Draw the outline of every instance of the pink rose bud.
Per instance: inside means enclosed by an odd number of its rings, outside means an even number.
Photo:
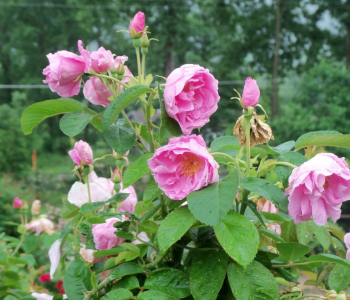
[[[104,47],[100,47],[97,51],[93,51],[90,55],[91,59],[91,68],[97,73],[102,73],[112,69],[114,65],[114,57],[115,55],[109,50],[105,50]]]
[[[218,170],[219,165],[209,153],[202,137],[194,135],[182,137],[176,137],[169,139],[169,144],[156,150],[153,157],[148,160],[148,164],[160,189],[170,198],[174,200],[180,200],[184,198],[190,193],[219,180]]]
[[[48,54],[47,56],[50,64],[43,70],[43,74],[46,75],[46,79],[42,81],[48,84],[52,92],[55,92],[62,97],[70,97],[79,94],[81,82],[81,77],[84,72],[88,72],[89,68],[88,63],[85,57],[87,56],[86,53],[82,53],[83,56],[79,56],[73,53],[66,51],[59,51],[54,54]],[[87,51],[82,49],[81,45],[79,45],[80,51]]]
[[[15,199],[14,197],[13,204],[14,208],[19,209],[20,209],[24,206],[24,202],[22,202],[22,200],[20,198],[16,197]]]
[[[48,233],[46,234],[51,235],[55,232],[53,231],[54,227],[54,223],[50,220],[45,217],[41,217],[43,218],[33,220],[27,224],[25,226],[26,229],[31,231],[35,232],[37,236],[41,234],[43,232]]]
[[[119,168],[117,167],[116,167],[113,173],[112,177],[112,181],[115,183],[120,183],[122,180],[122,174]]]
[[[124,242],[125,241],[114,234],[117,230],[114,226],[113,228],[114,223],[119,222],[120,220],[116,218],[111,218],[107,220],[106,219],[106,223],[93,225],[92,230],[93,237],[96,249],[99,250],[106,250],[114,247]]]
[[[279,211],[274,204],[270,201],[264,198],[261,198],[256,202],[257,206],[257,208],[259,211],[273,213],[278,213]]]
[[[198,65],[186,64],[175,70],[167,77],[164,93],[164,101],[167,114],[178,122],[183,133],[187,135],[191,134],[192,130],[203,126],[209,122],[209,117],[217,110],[218,106],[217,104],[220,98],[218,92],[218,82],[208,70]]]
[[[245,82],[245,83],[242,96],[242,100],[245,107],[254,107],[259,103],[260,91],[255,79],[248,77]]]
[[[74,163],[78,165],[89,165],[93,163],[93,155],[92,150],[89,144],[81,140],[77,142],[76,142],[73,150],[69,151],[69,154]]]
[[[285,190],[289,200],[289,207],[288,205],[289,214],[297,224],[303,221],[308,221],[312,216],[315,223],[320,226],[326,225],[328,216],[332,218],[334,222],[340,218],[342,202],[350,199],[350,170],[344,158],[340,158],[333,154],[329,153],[320,153],[294,170],[289,178],[289,188]]]
[[[126,193],[130,194],[126,199],[121,202],[121,204],[118,209],[118,212],[126,212],[133,213],[138,200],[137,197],[135,190],[132,186],[130,186],[124,189],[122,187],[122,182],[120,182],[121,188],[120,193]]]
[[[130,36],[134,39],[137,39],[141,37],[143,32],[145,29],[145,15],[144,13],[139,11],[134,17],[131,22],[129,28],[129,32]]]
[[[39,200],[35,200],[32,204],[32,206],[31,211],[32,215],[38,215],[40,214],[41,206],[41,201]]]

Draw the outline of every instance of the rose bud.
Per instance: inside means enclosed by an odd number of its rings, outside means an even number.
[[[107,220],[106,219],[106,223],[92,225],[92,232],[95,245],[95,246],[97,250],[106,250],[114,247],[124,242],[124,240],[115,235],[114,231],[118,230],[113,226],[115,222],[120,222],[120,220],[116,218],[111,218]]]
[[[245,107],[254,107],[258,104],[259,104],[260,91],[255,79],[248,77],[245,82],[245,83],[242,96],[242,100]]]
[[[139,11],[134,17],[130,23],[129,29],[129,33],[130,35],[133,39],[137,39],[141,37],[145,29],[145,15],[144,13]]]
[[[39,278],[39,281],[43,283],[47,282],[51,280],[50,274],[46,273],[42,274]]]
[[[24,203],[20,198],[16,197],[15,199],[14,197],[13,204],[14,208],[19,209],[21,209],[24,205]]]
[[[76,142],[73,150],[69,151],[69,154],[74,163],[78,165],[89,165],[93,163],[93,155],[92,150],[89,144],[81,140],[78,142]]]

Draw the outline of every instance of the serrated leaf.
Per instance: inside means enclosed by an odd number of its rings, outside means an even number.
[[[190,271],[190,284],[191,292],[195,300],[213,300],[217,299],[218,294],[223,284],[226,274],[228,258],[227,254],[222,250],[217,251],[199,251],[194,255],[192,259],[192,263]]]
[[[148,153],[139,157],[127,168],[124,174],[123,179],[123,188],[125,188],[129,186],[145,175],[151,172],[150,171],[148,164],[148,160],[152,157],[153,157],[153,153]]]
[[[313,227],[314,233],[317,239],[325,250],[328,250],[330,246],[330,241],[331,237],[327,229],[323,226],[320,226],[316,225],[313,221]]]
[[[304,221],[301,223],[296,225],[297,233],[297,235],[299,243],[306,245],[310,242],[313,236],[314,228],[313,223],[315,222],[311,221]]]
[[[83,111],[84,107],[78,102],[72,99],[66,98],[61,98],[63,99],[48,100],[32,104],[23,111],[21,118],[21,124],[24,134],[30,134],[34,128],[46,119],[46,118],[61,114],[63,114],[78,111]]]
[[[285,152],[287,152],[291,150],[295,145],[295,141],[290,141],[283,143],[275,147],[271,147],[272,150],[278,153],[283,154]]]
[[[143,200],[145,203],[149,203],[151,202],[163,192],[161,191],[163,190],[159,189],[158,185],[155,181],[154,179],[153,179],[149,181],[144,192],[143,199]]]
[[[296,226],[292,219],[291,220],[281,224],[281,237],[287,242],[297,242],[297,237]]]
[[[130,290],[140,287],[138,279],[134,276],[126,276],[124,277],[113,284],[113,286],[112,290],[122,288]]]
[[[285,242],[279,235],[274,232],[269,230],[265,228],[260,228],[259,230],[265,235],[275,240],[275,241],[282,242],[282,243]]]
[[[177,269],[172,269],[168,268],[166,269],[161,269],[154,272],[149,275],[145,281],[144,288],[155,290],[162,292],[174,297],[179,298],[185,298],[191,294],[190,289],[189,279],[187,274]]]
[[[113,290],[109,292],[102,298],[100,299],[107,300],[121,300],[130,299],[134,296],[133,295],[129,290],[123,288],[120,288]]]
[[[130,194],[124,193],[119,193],[115,195],[110,199],[106,201],[96,202],[90,203],[86,203],[81,206],[80,211],[83,215],[91,212],[103,206],[113,202],[120,202],[126,199],[129,195]]]
[[[308,259],[309,262],[324,262],[340,264],[349,268],[350,268],[350,264],[348,261],[341,258],[335,255],[331,254],[319,254],[317,255],[311,255]]]
[[[308,247],[304,245],[297,243],[279,243],[275,245],[277,246],[276,247],[279,252],[279,257],[276,258],[276,260],[283,261],[289,263],[291,263],[302,258],[308,253],[310,252],[311,248]]]
[[[337,264],[332,270],[329,275],[328,283],[331,289],[335,289],[338,293],[348,287],[350,283],[350,274],[349,267],[343,265]]]
[[[197,220],[190,212],[187,207],[182,207],[171,212],[162,222],[159,228],[157,236],[159,245],[162,250],[165,251],[183,236]]]
[[[60,125],[59,125],[62,132],[66,135],[70,137],[73,137],[77,135],[82,132],[85,128],[95,116],[95,115],[90,112],[86,111],[77,111],[70,113],[66,114],[62,117],[60,121]]]
[[[227,275],[231,289],[235,297],[235,299],[240,300],[254,299],[255,300],[274,300],[280,298],[278,285],[275,279],[269,270],[259,263],[254,261],[245,269],[238,265],[230,264],[228,268]]]
[[[159,291],[153,290],[147,290],[149,291],[145,291],[138,295],[136,299],[139,300],[177,300],[177,298],[171,296],[166,294]]]
[[[287,197],[281,189],[274,185],[270,182],[266,180],[259,178],[245,177],[247,178],[241,178],[239,184],[240,186],[249,191],[256,193],[269,200],[282,212],[288,212],[288,201]]]
[[[259,243],[259,235],[257,230],[250,220],[243,216],[234,212],[230,211],[218,226],[214,227],[215,235],[216,233],[217,238],[224,249],[229,255],[233,259],[243,266],[247,266],[254,258],[257,252]]]
[[[103,131],[103,135],[105,139],[111,148],[112,148],[118,153],[125,153],[133,147],[136,140],[136,134],[134,129],[132,128],[127,124],[116,123],[114,124],[115,123],[108,125],[108,127]]]
[[[219,224],[233,205],[238,189],[239,176],[238,171],[235,169],[219,182],[211,184],[201,190],[192,192],[187,196],[188,206],[192,214],[200,221],[208,225],[215,226]]]
[[[135,274],[144,273],[144,272],[143,268],[139,265],[135,263],[131,262],[127,262],[129,263],[120,264],[122,265],[117,266],[115,270],[113,270],[109,277],[110,279],[114,279],[121,278],[127,275],[131,275]]]
[[[346,148],[350,149],[350,134],[341,134],[337,132],[331,131],[320,131],[318,132],[312,132],[304,135],[299,138],[296,142],[295,148],[298,149],[311,146],[329,146]]]
[[[110,124],[116,122],[120,113],[124,109],[137,98],[143,94],[148,93],[152,91],[152,89],[145,86],[139,85],[130,88],[126,90],[122,93],[108,106],[103,115],[102,120],[102,125],[103,133],[108,128]],[[119,153],[125,153],[124,151]]]

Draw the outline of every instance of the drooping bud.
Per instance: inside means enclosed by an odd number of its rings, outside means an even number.
[[[38,215],[40,214],[41,206],[41,201],[39,200],[35,200],[32,204],[32,206],[31,211],[32,215]]]
[[[256,81],[250,77],[248,77],[245,82],[245,83],[242,95],[242,101],[244,106],[243,108],[251,107],[255,107],[259,103],[260,91]]]
[[[129,33],[130,35],[133,39],[137,39],[141,38],[142,34],[145,29],[145,17],[144,13],[139,11],[134,17],[130,23],[129,29]]]
[[[16,197],[15,199],[14,197],[13,204],[14,208],[19,209],[21,209],[24,205],[24,203],[20,198]]]

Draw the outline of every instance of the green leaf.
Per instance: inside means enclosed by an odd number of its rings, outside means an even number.
[[[89,203],[86,203],[81,206],[80,211],[83,215],[91,212],[94,211],[103,206],[113,202],[120,202],[126,199],[129,195],[130,194],[124,193],[119,193],[115,195],[110,199],[106,201]]]
[[[164,103],[164,89],[159,87],[159,85],[158,84],[159,103],[160,101],[161,116],[160,131],[159,135],[160,139],[160,142],[165,142],[169,140],[169,138],[176,136],[180,136],[182,133],[182,131],[177,121],[169,117],[166,111]]]
[[[96,258],[100,258],[113,255],[118,254],[124,251],[124,249],[120,247],[115,247],[110,249],[104,250],[102,250],[94,252],[93,256]]]
[[[334,268],[330,273],[328,283],[331,289],[333,289],[339,292],[343,290],[349,286],[350,282],[350,276],[349,267],[337,264]]]
[[[214,227],[215,235],[216,233],[217,238],[224,249],[229,255],[233,259],[243,266],[247,266],[254,258],[257,252],[259,243],[259,235],[257,230],[250,220],[243,216],[234,212],[230,211],[218,226]]]
[[[271,149],[278,153],[282,154],[281,155],[285,152],[287,152],[291,150],[295,145],[295,141],[289,141],[284,143],[283,143],[275,147],[271,147]]]
[[[61,212],[61,215],[63,219],[70,219],[72,218],[79,213],[79,207],[75,206],[74,204],[71,204],[65,197],[62,199],[63,205]]]
[[[153,157],[153,153],[148,153],[139,157],[127,168],[124,174],[123,179],[123,188],[125,188],[129,186],[145,175],[151,172],[150,171],[148,164],[148,160],[152,157]]]
[[[238,189],[239,176],[237,170],[235,169],[219,182],[211,184],[201,190],[192,192],[187,196],[188,206],[193,215],[201,222],[208,225],[215,226],[219,224],[233,205]]]
[[[276,244],[276,247],[279,252],[279,257],[275,258],[277,260],[289,263],[293,262],[299,259],[304,257],[306,254],[310,252],[311,248],[308,247],[304,245],[297,243],[280,243]]]
[[[190,286],[192,294],[195,300],[213,300],[217,299],[218,294],[223,284],[226,274],[228,258],[227,254],[221,250],[219,251],[199,251],[194,255],[192,259],[192,263],[190,271]]]
[[[227,275],[231,289],[235,297],[235,299],[240,300],[254,299],[255,300],[274,300],[280,298],[278,285],[274,277],[269,270],[259,263],[254,261],[245,269],[240,266],[231,263],[228,268]]]
[[[265,235],[279,242],[285,243],[283,242],[285,242],[279,235],[274,232],[264,228],[260,228],[259,230]]]
[[[310,242],[313,236],[313,231],[314,225],[313,227],[314,222],[312,221],[304,221],[301,223],[296,225],[297,235],[299,243],[306,245]]]
[[[161,191],[163,190],[159,189],[158,185],[155,181],[154,179],[153,179],[149,181],[144,192],[143,199],[143,200],[145,203],[149,203],[151,202],[163,192]]]
[[[120,265],[116,267],[116,269],[111,273],[109,277],[110,279],[114,279],[121,278],[127,275],[131,275],[135,274],[144,273],[143,268],[139,265],[135,263],[131,262],[129,262]]]
[[[197,220],[190,212],[187,207],[182,207],[171,212],[162,222],[159,228],[157,236],[158,236],[158,242],[161,249],[165,251],[185,234]]]
[[[78,279],[83,280],[87,275],[89,271],[88,270],[85,264],[81,264],[77,266],[74,271],[74,277]]]
[[[40,239],[40,237],[35,235],[32,232],[24,241],[22,247],[26,254],[27,253],[33,253],[34,250],[38,247]]]
[[[90,112],[86,111],[77,111],[75,112],[69,113],[63,116],[60,121],[60,128],[62,132],[66,135],[70,137],[73,137],[77,135],[84,130],[87,125],[95,116],[95,115]]]
[[[136,134],[134,129],[132,128],[127,124],[114,123],[116,124],[111,124],[103,131],[103,135],[110,147],[114,149],[117,153],[125,153],[133,147],[136,140]]]
[[[332,254],[320,254],[316,255],[311,255],[308,260],[310,262],[323,262],[334,263],[339,264],[345,266],[349,268],[350,267],[350,263],[348,261],[337,256]]]
[[[102,120],[102,126],[103,132],[106,131],[109,125],[116,122],[120,113],[124,109],[130,104],[137,98],[144,94],[152,91],[152,89],[145,86],[139,85],[130,88],[126,90],[117,97],[106,109],[103,115]]]
[[[330,241],[331,237],[327,229],[323,226],[319,226],[312,222],[313,224],[313,230],[316,237],[322,246],[325,250],[328,250],[330,246]]]
[[[129,290],[122,288],[118,288],[108,293],[102,298],[100,299],[109,300],[121,300],[130,299],[134,296],[133,295]]]
[[[144,292],[143,292],[137,296],[136,300],[175,300],[178,299],[171,296],[166,294],[159,291],[153,290],[149,290]]]
[[[83,280],[79,279],[74,276],[75,272],[76,269],[81,267],[81,265],[85,265],[85,264],[82,260],[78,259],[74,261],[73,261],[68,268],[64,277],[63,281],[65,293],[68,297],[68,298],[76,300],[83,300],[84,298],[84,294],[92,289],[92,287],[88,277],[87,277]]]
[[[305,134],[304,134],[298,138],[295,144],[295,149],[299,149],[301,145],[310,140],[310,139],[317,138],[325,136],[334,135],[340,135],[342,134],[336,131],[315,131],[313,132],[309,132]],[[314,145],[309,145],[312,146]]]
[[[213,141],[210,146],[212,152],[219,152],[227,154],[232,157],[235,157],[237,153],[241,146],[240,145],[237,138],[233,136],[223,136],[215,139]],[[231,147],[229,146],[234,146],[232,145],[237,146],[236,148]]]
[[[291,221],[291,217],[289,215],[282,213],[277,213],[261,212],[263,216],[267,219],[272,221],[283,222]]]
[[[303,163],[307,161],[306,157],[296,152],[284,152],[283,155],[278,158],[278,161],[284,162],[288,162],[297,166],[299,166]],[[286,166],[281,165],[277,165],[275,168],[275,172],[281,182],[286,183],[285,187],[287,184],[288,186],[288,179],[293,169],[293,168]]]
[[[149,275],[145,281],[144,288],[156,290],[177,298],[185,298],[191,294],[190,289],[189,279],[187,274],[177,269],[166,268],[166,269],[157,270]]]
[[[350,149],[350,134],[333,134],[331,135],[315,136],[304,140],[295,145],[297,149],[298,149],[310,146],[325,146],[340,147]]]
[[[121,288],[130,290],[140,287],[138,279],[134,276],[126,276],[124,277],[113,284],[113,286],[112,290]]]
[[[288,212],[288,201],[287,197],[282,190],[268,181],[260,178],[246,177],[248,178],[241,178],[239,184],[243,188],[252,192],[256,193],[269,200],[282,212]]]
[[[139,216],[149,211],[155,206],[154,203],[146,203],[143,201],[138,201],[136,205],[134,211],[135,214]]]
[[[46,118],[61,114],[63,114],[78,111],[83,111],[84,107],[78,102],[72,99],[66,98],[68,99],[62,98],[64,99],[48,100],[37,103],[31,105],[24,110],[21,117],[21,124],[24,134],[30,134],[34,128],[46,119]]]
[[[292,219],[290,221],[282,223],[281,226],[281,237],[287,242],[297,242],[297,237],[296,226]]]

